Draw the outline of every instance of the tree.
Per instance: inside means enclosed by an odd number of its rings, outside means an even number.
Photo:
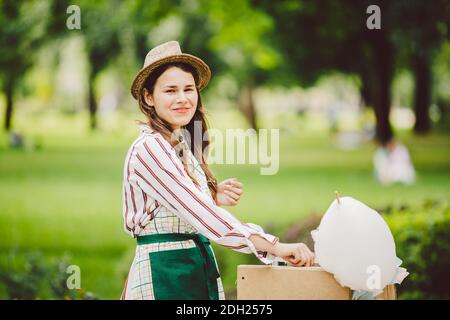
[[[384,142],[390,139],[393,134],[389,120],[390,104],[390,87],[393,71],[395,49],[390,41],[390,17],[383,15],[382,30],[369,30],[366,26],[367,15],[366,10],[371,3],[367,1],[348,1],[338,2],[330,0],[304,1],[283,1],[253,0],[255,6],[262,8],[275,19],[275,34],[277,39],[276,43],[283,55],[287,69],[293,76],[285,79],[304,85],[311,85],[321,76],[335,70],[359,75],[362,81],[362,90],[366,103],[370,103],[374,110],[376,118],[376,137],[378,141]],[[389,12],[388,2],[382,2],[380,6],[383,13]]]
[[[450,2],[443,0],[438,0],[431,3],[417,0],[401,0],[393,2],[392,9],[396,14],[393,23],[395,24],[394,35],[395,43],[399,51],[402,51],[402,55],[408,62],[408,66],[412,69],[415,80],[414,105],[416,120],[414,127],[415,133],[426,133],[430,131],[429,108],[432,97],[432,81],[431,64],[441,44],[450,34],[448,31],[450,26],[449,18],[450,12]]]
[[[22,79],[26,71],[32,64],[37,50],[48,41],[51,41],[65,31],[65,15],[66,5],[65,1],[36,1],[22,2],[10,0],[0,1],[0,82],[2,91],[6,94],[6,104],[4,128],[8,132],[12,127],[12,123],[14,107],[14,99],[15,89]]]
[[[88,99],[89,121],[91,130],[97,129],[97,99],[95,95],[95,80],[100,71],[106,68],[113,59],[119,55],[121,49],[118,38],[118,31],[120,27],[121,11],[120,1],[105,1],[83,1],[80,5],[82,16],[81,32],[84,38],[86,51],[90,65],[90,70],[88,78]],[[116,12],[116,15],[111,15],[111,12]]]
[[[207,17],[207,24],[214,31],[208,43],[211,51],[221,59],[221,63],[217,63],[223,71],[233,77],[237,84],[239,91],[236,98],[239,109],[253,129],[258,130],[257,113],[254,101],[254,91],[257,87],[270,82],[271,77],[275,72],[281,61],[278,53],[271,43],[271,33],[273,26],[271,17],[261,10],[252,6],[251,1],[231,0],[223,2],[202,1],[200,7]]]

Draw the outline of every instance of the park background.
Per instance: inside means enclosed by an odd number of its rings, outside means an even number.
[[[303,241],[312,246],[310,235],[333,200],[335,190],[359,200],[381,213],[395,236],[398,256],[411,274],[398,289],[401,299],[449,299],[450,295],[450,46],[449,36],[450,2],[441,0],[435,1],[230,0],[226,1],[189,0],[168,1],[22,1],[0,0],[0,7],[0,166],[0,299],[118,299],[134,255],[135,241],[122,230],[122,168],[127,149],[139,133],[135,120],[143,118],[129,92],[131,80],[140,68],[149,49],[168,40],[179,40],[183,51],[198,55],[211,66],[213,79],[201,95],[209,113],[211,127],[223,130],[230,128],[280,128],[280,170],[275,176],[260,176],[260,165],[212,165],[219,181],[235,176],[243,182],[245,193],[236,207],[229,208],[241,221],[256,223],[285,241]],[[380,185],[374,177],[372,159],[378,143],[392,137],[408,147],[417,175],[414,185]],[[228,299],[236,298],[236,265],[259,263],[255,257],[214,246]],[[81,271],[81,290],[69,290],[66,285],[68,265],[78,265]],[[366,23],[371,14],[365,11],[373,3],[380,7],[381,29],[369,29]],[[80,29],[70,27],[77,9],[80,13]]]

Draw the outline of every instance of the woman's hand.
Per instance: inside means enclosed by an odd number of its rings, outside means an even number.
[[[313,252],[303,243],[281,243],[279,242],[275,244],[275,248],[274,254],[295,266],[302,266],[309,267],[314,265],[314,261],[315,257]]]
[[[243,194],[243,187],[242,183],[238,182],[236,178],[232,178],[224,181],[219,184],[218,185],[216,199],[218,206],[235,206],[239,200],[241,195]]]

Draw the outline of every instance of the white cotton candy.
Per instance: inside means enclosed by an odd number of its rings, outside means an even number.
[[[362,290],[376,292],[380,292],[386,285],[394,282],[399,283],[407,274],[405,269],[399,267],[402,261],[396,257],[395,245],[393,237],[388,226],[379,213],[360,202],[350,197],[341,197],[339,201],[335,200],[324,215],[318,228],[311,233],[315,243],[314,247],[316,262],[325,270],[333,274],[339,283],[354,290]],[[399,272],[403,275],[399,282]]]

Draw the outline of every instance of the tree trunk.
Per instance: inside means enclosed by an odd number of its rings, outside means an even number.
[[[388,39],[386,33],[382,30],[371,30],[374,34],[372,40],[373,51],[374,53],[372,67],[372,74],[373,78],[372,87],[373,91],[371,95],[376,118],[376,138],[380,143],[384,144],[393,138],[393,133],[389,118],[391,103],[390,91],[393,69],[393,57],[394,55],[393,48]]]
[[[89,109],[90,125],[90,129],[92,130],[96,130],[97,128],[97,102],[95,98],[94,88],[94,84],[95,74],[91,74],[89,81]]]
[[[5,87],[6,101],[7,99],[5,114],[4,130],[8,132],[9,131],[11,130],[12,125],[13,105],[13,96],[14,86],[12,82],[8,82]]]
[[[250,125],[252,129],[258,130],[256,116],[257,118],[256,111],[253,96],[253,85],[249,82],[243,86],[240,93],[239,102],[239,108]]]
[[[371,83],[372,79],[370,77],[370,71],[369,71],[367,72],[366,72],[361,76],[362,84],[360,92],[363,103],[362,103],[364,107],[373,107],[373,98],[372,96],[373,90],[371,87]]]
[[[425,55],[416,55],[413,59],[413,65],[415,80],[415,98],[414,102],[415,106],[415,118],[414,133],[424,134],[430,132],[429,109],[431,93],[431,76],[430,65],[428,60]]]

